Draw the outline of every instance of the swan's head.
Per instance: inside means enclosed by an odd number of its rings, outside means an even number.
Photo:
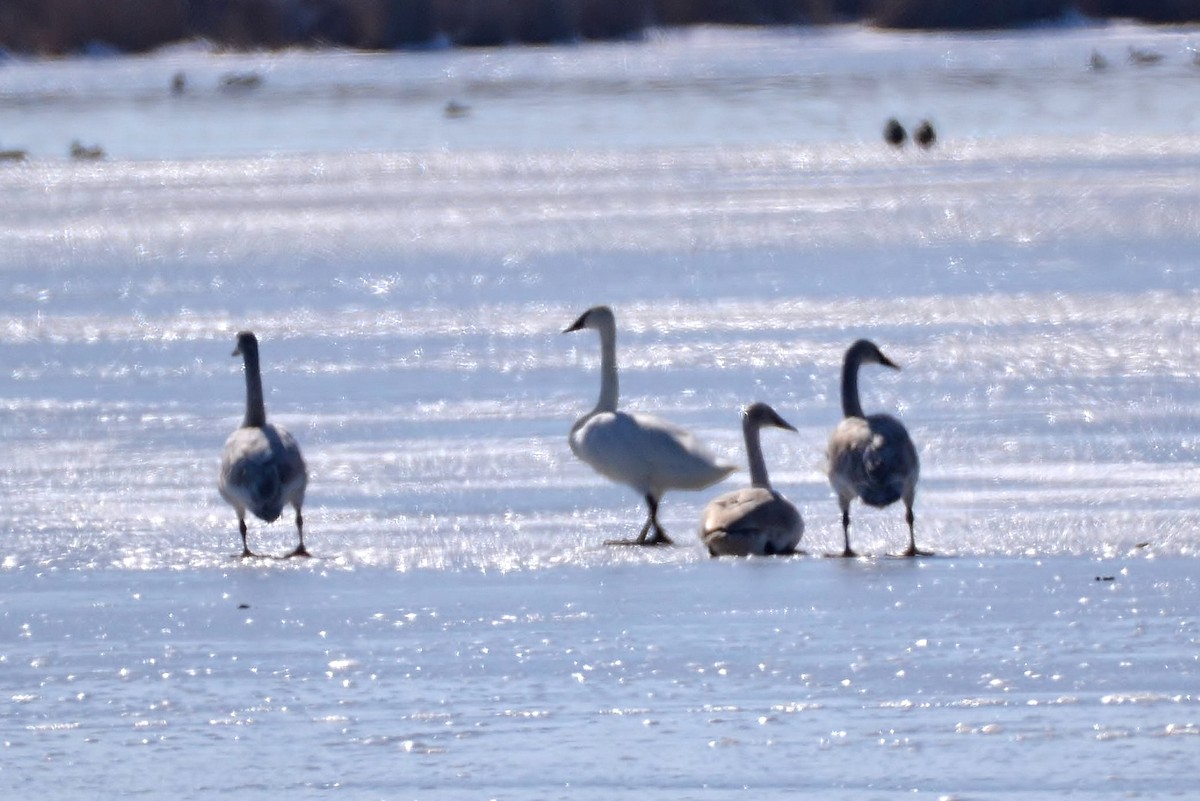
[[[235,351],[230,355],[235,356],[242,356],[248,354],[256,354],[258,347],[257,339],[254,333],[250,331],[242,331],[237,334]]]
[[[602,330],[606,328],[615,330],[615,318],[611,309],[607,306],[595,306],[586,311],[568,328],[564,329],[564,333],[568,333],[588,329]]]
[[[797,430],[786,421],[768,404],[761,402],[756,402],[744,409],[743,414],[744,424],[758,428],[767,427],[774,427],[795,432]]]
[[[899,366],[886,357],[874,343],[868,340],[860,339],[850,346],[845,357],[845,363],[876,364],[898,370]]]

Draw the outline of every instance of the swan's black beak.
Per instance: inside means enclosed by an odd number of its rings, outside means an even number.
[[[577,331],[583,329],[588,313],[585,312],[570,326],[564,329],[563,333],[568,333]]]
[[[769,421],[775,427],[785,430],[796,432],[795,426],[793,426],[772,410]]]
[[[891,369],[900,370],[900,366],[896,364],[889,359],[880,352],[880,364]]]
[[[235,347],[235,349],[231,354],[231,356],[235,357],[243,355],[242,354],[242,352],[239,345],[239,347]]]

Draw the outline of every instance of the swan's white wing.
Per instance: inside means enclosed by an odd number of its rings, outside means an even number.
[[[599,472],[614,481],[632,486],[641,493],[660,494],[667,489],[701,489],[719,481],[734,469],[721,463],[689,432],[655,417],[617,412],[599,412],[585,419],[571,434],[570,443],[575,454]]]

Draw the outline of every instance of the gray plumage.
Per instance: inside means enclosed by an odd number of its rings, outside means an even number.
[[[750,471],[751,486],[723,494],[710,502],[704,509],[701,524],[700,537],[712,556],[732,555],[736,556],[794,554],[804,531],[803,519],[796,507],[771,487],[761,448],[760,428],[771,426],[795,432],[794,428],[780,417],[769,405],[760,402],[748,407],[743,414],[742,424]]]
[[[904,556],[926,555],[915,546],[913,505],[919,473],[919,459],[909,434],[900,421],[886,414],[864,415],[858,393],[858,375],[861,364],[876,364],[899,370],[871,341],[859,340],[846,351],[843,367],[841,389],[844,418],[831,435],[827,448],[828,476],[841,508],[844,539],[844,557],[856,556],[849,543],[850,502],[856,498],[871,506],[882,508],[900,500],[904,502],[910,537]]]
[[[288,556],[309,556],[304,544],[302,509],[307,482],[307,469],[297,441],[283,427],[267,423],[263,396],[257,339],[252,332],[244,331],[237,334],[237,346],[232,355],[243,357],[246,386],[246,411],[242,425],[228,437],[223,450],[218,482],[219,493],[236,510],[243,547],[242,557],[255,556],[248,546],[245,517],[247,510],[266,522],[274,522],[288,503],[294,507],[299,544]]]
[[[593,329],[599,332],[601,343],[601,393],[596,407],[573,425],[569,435],[569,444],[574,454],[610,480],[630,486],[644,498],[650,514],[636,539],[609,541],[613,544],[655,545],[672,543],[657,519],[658,504],[663,494],[670,489],[698,490],[713,485],[735,469],[717,461],[690,432],[650,415],[624,413],[617,410],[619,394],[615,349],[615,316],[607,306],[596,306],[585,312],[564,333]]]

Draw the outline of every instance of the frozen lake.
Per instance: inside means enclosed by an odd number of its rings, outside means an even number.
[[[1200,108],[1192,33],[1116,26],[981,37],[886,36],[850,28],[819,35],[708,30],[617,45],[458,53],[223,55],[186,48],[146,58],[0,64],[1,145],[29,148],[28,163],[0,165],[0,354],[0,779],[25,797],[64,800],[94,793],[189,798],[607,798],[628,793],[665,800],[807,793],[827,798],[1189,797],[1200,729],[1196,570],[1200,519],[1200,297]],[[595,335],[559,332],[597,302],[616,309],[624,407],[654,412],[695,430],[724,457],[742,465],[739,407],[767,400],[799,429],[763,437],[773,481],[805,514],[807,558],[710,561],[694,535],[705,499],[747,481],[744,469],[710,492],[667,494],[660,517],[680,545],[650,552],[601,545],[637,532],[640,500],[573,459],[565,440],[571,423],[595,404],[599,378]],[[312,472],[304,519],[313,561],[238,561],[236,519],[214,490],[218,451],[242,413],[243,383],[233,337],[253,327],[262,343],[268,414],[297,434]],[[860,335],[876,340],[903,371],[864,370],[864,407],[902,416],[922,455],[916,538],[940,556],[908,562],[884,556],[904,545],[903,509],[855,511],[854,541],[871,559],[820,559],[840,545],[840,516],[821,469],[825,439],[841,413],[836,388],[843,349]],[[935,118],[944,136],[933,152],[891,151],[878,140],[883,118]],[[220,97],[215,81],[230,69],[263,71],[262,96]],[[295,544],[290,525],[251,523],[251,546],[277,554]],[[104,142],[111,158],[86,165],[62,157],[71,137]],[[167,98],[165,80],[177,68],[192,76],[193,96]],[[378,120],[388,102],[411,112],[393,137]],[[1131,45],[1165,54],[1154,68],[1125,63]],[[472,104],[465,119],[440,115],[449,96]],[[1102,75],[1085,67],[1093,48],[1110,56]]]

